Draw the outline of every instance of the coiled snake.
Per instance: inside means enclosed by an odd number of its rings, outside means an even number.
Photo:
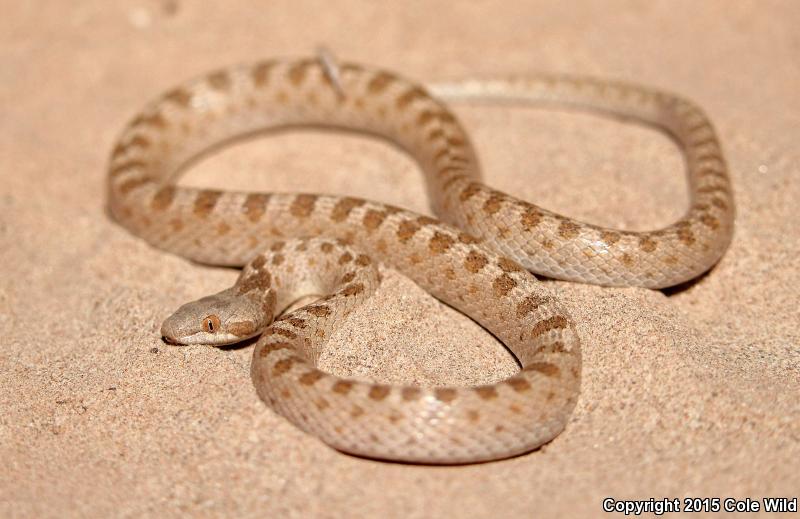
[[[115,220],[152,245],[202,263],[245,267],[234,287],[184,306],[164,322],[161,332],[168,341],[185,344],[226,344],[261,334],[254,351],[250,374],[260,397],[276,412],[335,448],[367,457],[429,463],[463,463],[507,457],[533,449],[562,432],[580,393],[581,348],[571,319],[529,271],[555,278],[613,286],[665,287],[686,281],[709,269],[722,255],[732,237],[734,206],[725,162],[711,123],[697,105],[675,96],[642,87],[583,78],[536,76],[528,79],[453,83],[424,88],[392,73],[351,64],[336,64],[326,57],[295,60],[272,60],[215,72],[179,86],[152,102],[127,126],[112,153],[108,178],[109,207]],[[676,139],[685,153],[692,204],[682,219],[667,227],[653,232],[629,232],[595,226],[564,217],[490,188],[481,182],[474,151],[459,121],[437,97],[554,102],[636,119],[662,128]],[[396,268],[434,296],[478,322],[506,345],[522,365],[519,373],[495,384],[476,387],[399,387],[339,378],[315,368],[322,344],[350,312],[372,292],[379,281],[375,261]],[[248,193],[178,187],[174,180],[183,165],[209,147],[252,132],[300,125],[335,127],[378,135],[399,146],[415,158],[423,171],[435,219],[392,206],[358,198],[312,194]],[[272,321],[292,301],[307,293],[327,294],[322,299]]]

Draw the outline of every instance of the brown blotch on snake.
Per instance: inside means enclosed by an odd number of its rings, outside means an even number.
[[[327,306],[321,305],[312,305],[304,308],[306,312],[307,312],[317,317],[326,317],[331,314],[331,310]]]
[[[111,167],[108,172],[110,176],[115,177],[127,171],[145,169],[148,163],[141,159],[130,159],[132,160],[127,160],[116,165]]]
[[[434,142],[444,137],[444,130],[441,128],[434,128],[434,129],[430,131],[427,137],[428,142],[429,141]]]
[[[404,401],[413,401],[419,399],[421,396],[422,392],[419,388],[415,387],[402,387],[401,394]]]
[[[402,243],[408,242],[421,227],[416,221],[410,220],[403,220],[398,226],[397,232],[397,236],[398,240]]]
[[[456,398],[458,393],[455,389],[449,388],[436,388],[434,391],[434,395],[436,399],[445,403],[451,403]]]
[[[439,220],[424,215],[420,215],[416,220],[419,225],[423,227],[426,226],[435,225],[439,223]]]
[[[603,241],[609,245],[613,245],[617,243],[621,239],[621,235],[617,232],[611,231],[604,231],[600,233],[600,237]]]
[[[158,211],[162,211],[168,208],[172,203],[175,197],[176,191],[175,186],[165,186],[158,190],[154,196],[151,203],[151,209]]]
[[[469,234],[462,232],[458,233],[458,239],[460,243],[465,244],[477,244],[482,242],[482,240]]]
[[[437,175],[440,177],[451,176],[451,178],[441,186],[443,191],[447,189],[452,183],[456,181],[460,178],[466,178],[466,176],[462,174],[464,169],[462,166],[448,165],[438,170]]]
[[[634,264],[634,260],[632,256],[628,253],[623,253],[621,257],[621,261],[624,265],[629,267],[633,265]]]
[[[718,219],[710,215],[703,215],[700,219],[701,222],[708,227],[713,230],[715,230],[719,227],[720,223]]]
[[[553,330],[564,329],[569,325],[569,321],[565,317],[558,315],[538,322],[531,331],[531,337],[533,338]]]
[[[153,127],[157,129],[164,129],[168,127],[168,123],[164,117],[159,111],[155,113],[147,114],[142,114],[133,121],[132,124],[133,127],[140,126],[148,126]]]
[[[715,197],[711,199],[711,204],[720,209],[726,210],[728,209],[728,205],[725,201],[720,198],[716,197]]]
[[[473,388],[473,389],[477,395],[481,398],[485,400],[491,400],[497,398],[498,394],[494,386],[481,386]]]
[[[132,171],[140,171],[146,168],[148,163],[144,160],[140,159],[132,159],[119,162],[109,168],[109,177],[118,177],[125,173]],[[112,156],[112,163],[116,158],[116,151]],[[124,147],[121,151],[125,151]]]
[[[535,362],[524,368],[525,371],[535,371],[541,373],[546,376],[551,377],[556,377],[560,376],[560,369],[555,364],[543,362]]]
[[[215,90],[220,91],[226,91],[230,89],[231,85],[231,79],[227,72],[228,71],[218,71],[208,76],[208,82],[210,87]]]
[[[680,227],[677,231],[677,236],[680,241],[689,246],[693,245],[696,240],[695,236],[691,228],[687,227]]]
[[[258,222],[265,212],[270,196],[266,194],[254,193],[252,194],[248,194],[242,207],[245,214],[251,222]]]
[[[248,321],[240,321],[236,322],[230,323],[225,328],[231,333],[239,337],[249,337],[253,335],[257,330],[254,322]]]
[[[389,394],[391,390],[389,386],[381,385],[373,385],[368,394],[369,398],[373,400],[380,401],[384,400]]]
[[[260,352],[260,357],[265,358],[271,353],[281,350],[291,350],[293,349],[292,345],[286,342],[274,342],[263,346]]]
[[[339,257],[338,262],[341,265],[351,262],[354,259],[352,254],[349,252],[345,252]]]
[[[254,83],[256,87],[260,88],[265,86],[269,81],[270,70],[271,71],[275,64],[274,62],[263,62],[256,65],[253,69],[251,75]]]
[[[217,224],[216,229],[216,233],[218,236],[222,236],[226,234],[231,231],[231,226],[225,222],[221,222]]]
[[[476,274],[484,268],[488,263],[488,258],[483,254],[475,250],[471,250],[467,255],[464,261],[464,265],[467,271],[473,274]]]
[[[483,211],[488,215],[492,215],[498,212],[502,206],[503,198],[499,193],[493,192],[487,199],[484,203],[482,207]]]
[[[345,220],[353,209],[361,206],[365,204],[364,200],[346,197],[338,201],[334,207],[331,214],[331,219],[335,222],[340,222]]]
[[[240,294],[244,294],[253,290],[265,290],[271,287],[271,277],[270,273],[266,271],[260,272],[257,271],[241,279],[238,283],[237,287]]]
[[[256,270],[260,270],[263,269],[267,262],[267,258],[266,255],[262,254],[252,260],[251,263],[252,268]]]
[[[560,224],[558,228],[558,232],[559,236],[565,239],[571,239],[577,237],[580,231],[580,226],[574,222],[563,220]]]
[[[273,323],[273,327],[279,323],[287,323],[291,325],[296,328],[302,329],[306,329],[306,321],[302,319],[296,317],[291,314],[287,315],[284,315],[275,319]]]
[[[378,94],[384,91],[391,83],[395,81],[395,78],[391,75],[387,73],[383,72],[379,73],[369,81],[367,87],[370,92],[374,94]]]
[[[418,116],[416,122],[417,126],[423,127],[427,125],[431,121],[438,118],[438,113],[430,110],[423,110]],[[449,151],[445,148],[439,153],[446,153]],[[439,156],[435,156],[433,160],[438,160]]]
[[[318,197],[314,195],[298,195],[295,199],[294,203],[290,206],[290,210],[291,214],[299,218],[307,218],[312,212]]]
[[[507,273],[518,272],[524,272],[524,269],[516,262],[510,259],[505,257],[501,257],[497,262],[498,267],[502,270]]]
[[[342,395],[346,395],[350,392],[354,385],[351,381],[341,380],[335,383],[332,388],[332,392]]]
[[[427,95],[423,89],[418,87],[414,87],[407,91],[397,98],[396,106],[399,110],[403,110],[407,108],[410,103],[417,99],[422,99],[427,98]]]
[[[312,64],[312,62],[306,61],[300,61],[295,64],[289,68],[288,77],[292,84],[296,87],[300,85],[305,79],[308,67]]]
[[[648,237],[642,237],[639,241],[639,248],[645,252],[652,252],[656,250],[658,242]]]
[[[273,333],[277,335],[280,335],[289,339],[295,339],[299,336],[298,335],[292,331],[281,328],[274,327],[273,329]]]
[[[385,212],[369,209],[365,214],[363,220],[363,225],[367,230],[373,231],[379,227],[383,223],[387,216]]]
[[[295,362],[294,358],[286,358],[278,361],[273,365],[273,369],[272,371],[273,375],[278,376],[283,375],[291,369]]]
[[[436,231],[432,237],[429,242],[429,249],[432,253],[437,254],[442,254],[452,246],[455,242],[454,238],[446,234]]]
[[[347,286],[342,290],[342,294],[347,297],[358,295],[364,291],[364,285],[360,283],[352,284]]]
[[[531,387],[530,383],[525,379],[520,377],[514,377],[506,380],[505,379],[505,383],[512,387],[513,390],[519,393],[523,392],[528,391]]]
[[[508,295],[509,292],[517,286],[517,282],[507,274],[504,273],[493,281],[493,292],[496,297],[502,297]]]
[[[150,139],[142,135],[137,134],[130,138],[129,142],[119,142],[112,152],[112,158],[116,158],[124,154],[129,151],[137,148],[141,149],[145,149],[151,146],[152,143]],[[111,170],[114,171],[115,168]]]
[[[198,193],[194,203],[194,207],[193,211],[196,216],[203,218],[209,215],[213,210],[222,194],[221,192],[217,191],[206,190]]]
[[[131,179],[126,181],[120,185],[119,190],[121,194],[125,195],[136,189],[145,185],[152,181],[148,178],[145,177],[141,178],[137,178]]]
[[[539,308],[543,304],[545,304],[548,300],[546,297],[537,295],[530,295],[518,303],[516,310],[516,315],[519,319],[523,317]]]
[[[474,196],[478,194],[481,190],[480,184],[470,183],[460,192],[459,198],[461,202],[465,202]]]
[[[451,136],[447,138],[447,142],[448,146],[456,148],[460,148],[466,145],[466,140],[462,138],[453,136]]]
[[[323,372],[314,368],[313,370],[307,372],[300,376],[298,380],[302,384],[308,386],[314,385],[318,381],[325,376]]]

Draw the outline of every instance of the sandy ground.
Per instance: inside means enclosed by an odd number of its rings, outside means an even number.
[[[403,2],[401,7],[375,2],[224,2],[156,1],[3,2],[0,24],[0,328],[0,517],[197,515],[251,517],[599,516],[603,498],[797,496],[800,492],[800,352],[798,209],[800,164],[800,4],[793,2],[462,2]],[[380,463],[337,453],[268,410],[256,396],[248,375],[250,349],[175,348],[160,342],[159,322],[181,303],[231,284],[236,272],[199,266],[151,248],[108,219],[104,211],[104,166],[116,135],[143,103],[177,82],[219,66],[271,56],[308,54],[322,41],[344,58],[384,66],[420,80],[562,71],[631,80],[682,93],[703,104],[717,126],[730,163],[738,207],[736,235],[728,254],[710,274],[683,290],[608,289],[563,282],[551,283],[578,322],[584,349],[584,379],[580,401],[565,432],[539,451],[501,462],[449,468]],[[489,183],[554,210],[603,224],[641,230],[668,223],[682,212],[687,200],[680,153],[667,137],[646,128],[584,114],[537,110],[458,106],[458,111],[477,143]],[[516,365],[500,344],[467,318],[438,303],[402,276],[389,271],[381,291],[330,344],[322,367],[336,373],[389,381],[467,384],[497,380],[513,372]],[[428,211],[416,165],[394,148],[365,138],[308,132],[250,141],[212,156],[189,174],[186,183],[256,189],[349,193]]]

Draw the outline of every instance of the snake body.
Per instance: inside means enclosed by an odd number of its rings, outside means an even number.
[[[526,452],[553,438],[566,426],[580,389],[580,345],[572,320],[529,271],[556,278],[615,286],[665,287],[688,280],[710,268],[727,248],[733,229],[733,200],[722,152],[711,123],[696,105],[679,97],[641,87],[582,78],[539,76],[526,79],[445,84],[429,88],[441,97],[556,102],[633,118],[665,129],[685,151],[692,205],[683,218],[666,228],[650,232],[627,232],[578,222],[492,189],[481,182],[475,153],[462,126],[448,108],[424,88],[389,72],[350,64],[337,65],[335,78],[323,59],[270,60],[218,71],[176,87],[147,106],[125,129],[112,153],[108,179],[109,208],[118,222],[153,245],[202,263],[245,267],[234,287],[182,307],[163,324],[162,334],[173,342],[221,344],[260,334],[250,370],[259,396],[276,412],[340,450],[374,458],[431,463],[459,463],[495,459]],[[474,387],[400,387],[339,378],[315,368],[320,349],[331,332],[378,284],[376,260],[397,269],[435,297],[471,317],[503,342],[521,363],[521,372],[496,384]],[[245,134],[302,125],[333,127],[378,135],[400,146],[416,159],[423,171],[433,211],[441,220],[373,201],[329,195],[231,192],[176,186],[175,177],[190,160],[211,147]],[[323,299],[271,321],[299,293],[327,293]]]

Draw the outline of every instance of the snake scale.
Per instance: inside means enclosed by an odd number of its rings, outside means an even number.
[[[637,86],[585,78],[540,75],[524,79],[471,81],[423,87],[386,71],[316,58],[273,60],[221,70],[183,84],[156,99],[127,125],[112,153],[107,180],[110,213],[122,225],[154,246],[202,263],[244,267],[235,286],[181,307],[161,327],[166,340],[182,344],[227,344],[258,335],[250,370],[258,395],[276,412],[338,450],[372,458],[427,463],[466,463],[503,458],[533,450],[562,432],[579,396],[581,372],[580,344],[573,321],[530,271],[554,278],[612,286],[664,287],[680,283],[705,272],[721,257],[732,236],[734,211],[732,191],[720,145],[709,120],[695,104],[673,95]],[[440,98],[557,103],[633,119],[661,128],[675,138],[686,156],[691,206],[680,220],[655,232],[633,232],[604,228],[567,218],[483,185],[474,150],[461,124]],[[503,342],[521,364],[518,374],[494,384],[472,387],[426,387],[386,385],[336,377],[315,367],[323,344],[345,317],[371,294],[380,281],[376,261],[395,268],[437,298],[470,317]],[[260,131],[310,125],[362,132],[381,137],[409,152],[423,170],[434,218],[377,202],[345,196],[221,191],[177,186],[176,177],[194,157],[225,142]],[[325,297],[274,320],[292,301],[311,292]]]

